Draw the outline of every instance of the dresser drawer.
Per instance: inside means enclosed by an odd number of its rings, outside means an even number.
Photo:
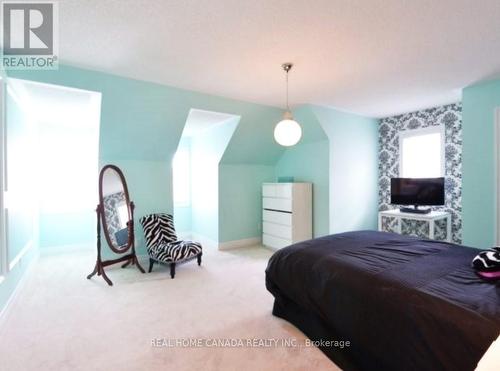
[[[271,197],[275,198],[276,196],[276,186],[273,184],[264,184],[262,187],[262,193],[263,197]]]
[[[290,199],[280,198],[276,198],[264,197],[263,200],[263,208],[266,209],[279,210],[291,212],[292,210],[292,200]]]
[[[286,239],[291,240],[292,238],[292,231],[291,226],[287,226],[279,224],[268,222],[263,222],[263,233],[269,235]]]
[[[263,221],[268,222],[276,223],[278,224],[290,226],[292,225],[292,214],[287,212],[283,212],[267,210],[263,210]]]
[[[289,240],[265,234],[263,234],[263,245],[274,248],[282,248],[288,246],[292,244],[291,240]]]
[[[262,190],[263,197],[282,198],[287,198],[291,199],[292,197],[292,184],[284,183],[282,184],[264,184]]]

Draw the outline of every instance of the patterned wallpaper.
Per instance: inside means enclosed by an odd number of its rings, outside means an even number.
[[[462,108],[460,103],[447,105],[382,119],[379,126],[379,211],[395,208],[390,203],[390,178],[399,176],[399,133],[403,131],[439,125],[445,125],[445,204],[444,209],[452,214],[452,240],[456,243],[461,243],[462,237],[462,219],[461,215],[462,209]],[[402,226],[403,233],[424,236],[428,235],[428,224],[424,222],[406,221]],[[443,239],[447,236],[445,223],[436,223],[436,239]],[[395,231],[394,220],[383,219],[383,230]],[[441,206],[433,209],[443,209]]]

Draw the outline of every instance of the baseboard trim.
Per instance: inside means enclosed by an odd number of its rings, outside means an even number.
[[[223,243],[219,243],[218,248],[220,250],[228,250],[245,247],[253,246],[261,244],[261,238],[259,237],[253,237],[251,238],[243,239],[224,242]]]
[[[193,241],[200,242],[204,248],[205,247],[215,249],[219,248],[218,247],[218,242],[208,237],[192,232],[191,234],[191,238]]]
[[[178,238],[184,240],[192,240],[201,243],[203,247],[216,249],[221,250],[228,250],[245,247],[253,246],[261,244],[261,237],[255,237],[237,240],[234,240],[220,243],[206,236],[193,232],[187,231],[182,232],[178,232]]]
[[[36,252],[32,259],[30,261],[28,266],[25,270],[14,289],[11,293],[4,306],[0,310],[0,330],[2,327],[3,321],[5,321],[7,317],[13,302],[26,283],[27,278],[31,275],[33,268],[36,264],[39,258],[39,253]],[[4,282],[8,278],[4,276]]]
[[[21,260],[26,254],[33,246],[33,240],[29,240],[23,248],[14,258],[9,264],[9,272],[13,270],[15,267]]]
[[[69,254],[77,252],[86,251],[96,251],[95,242],[90,242],[88,243],[73,244],[65,245],[47,246],[43,247],[39,247],[40,255],[43,256],[48,256],[64,254]]]

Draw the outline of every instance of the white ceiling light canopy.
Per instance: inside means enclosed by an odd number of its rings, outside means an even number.
[[[277,143],[283,146],[292,146],[298,143],[301,138],[302,134],[302,130],[300,126],[294,119],[289,107],[288,96],[288,74],[293,65],[292,63],[285,63],[281,66],[286,73],[286,110],[283,116],[283,120],[279,122],[276,126],[274,130],[274,137]]]

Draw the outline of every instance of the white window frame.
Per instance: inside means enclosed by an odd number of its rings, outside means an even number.
[[[500,143],[500,107],[495,109],[494,118],[494,141],[495,161],[495,165],[493,171],[495,181],[496,195],[496,210],[495,214],[496,220],[496,237],[496,245],[500,247],[500,172],[499,168],[500,164],[500,151],[499,147]]]
[[[445,129],[444,125],[436,125],[423,128],[412,129],[403,131],[399,133],[399,174],[402,178],[403,170],[403,160],[402,156],[403,152],[403,140],[410,137],[432,134],[439,133],[441,136],[441,176],[444,177],[445,175]]]

